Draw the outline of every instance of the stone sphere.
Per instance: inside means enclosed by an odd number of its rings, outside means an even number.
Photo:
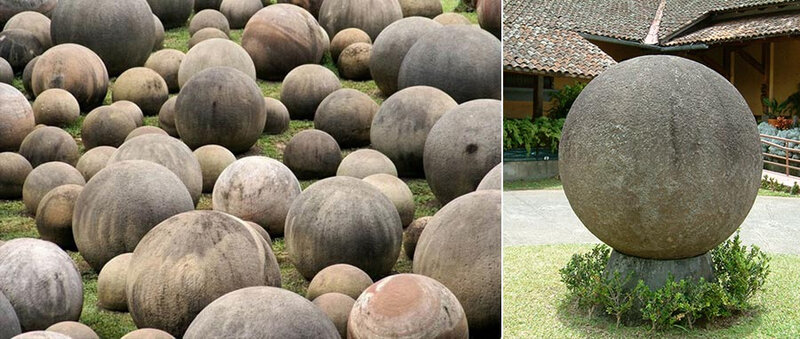
[[[303,276],[307,279],[314,277],[320,270],[333,264],[346,263],[360,268],[372,277],[384,276],[390,272],[398,258],[402,240],[402,227],[400,217],[390,200],[370,184],[358,179],[347,177],[335,177],[318,181],[302,192],[292,205],[289,211],[285,228],[286,249],[292,262]]]
[[[143,329],[139,329],[131,332],[122,337],[122,339],[175,339],[175,337],[168,333],[164,331],[158,329],[148,328]]]
[[[11,0],[13,1],[4,1],[0,2],[0,25],[4,25],[11,18],[19,13],[27,11],[35,11],[49,16],[52,10],[56,7],[58,0],[39,0],[17,1]]]
[[[209,28],[209,27],[218,29],[228,35],[230,35],[230,27],[227,17],[217,10],[211,9],[205,9],[195,14],[190,23],[189,28],[189,34],[193,35],[203,28]]]
[[[136,67],[128,70],[121,74],[117,79],[114,85],[112,93],[112,101],[126,100],[135,103],[142,111],[144,115],[149,116],[157,115],[162,105],[169,98],[169,90],[165,81],[160,74],[149,68],[143,67]]]
[[[261,226],[253,222],[249,221],[245,221],[245,223],[249,226],[257,233],[267,242],[270,247],[272,246],[272,240],[270,236],[266,230]]]
[[[221,173],[231,164],[236,161],[235,155],[225,148],[217,145],[207,145],[196,149],[193,153],[200,165],[202,172],[202,191],[205,193],[211,193]]]
[[[6,23],[3,30],[19,29],[31,32],[37,39],[40,43],[43,50],[46,50],[52,47],[52,43],[50,29],[51,22],[49,18],[43,14],[33,11],[25,11],[17,14],[12,17]]]
[[[323,269],[316,274],[311,281],[308,287],[306,296],[309,300],[313,300],[324,294],[333,293],[340,293],[348,296],[356,300],[366,288],[373,284],[373,281],[368,274],[356,267],[348,264],[334,264]]]
[[[398,75],[403,60],[408,52],[421,36],[425,35],[442,27],[438,22],[422,17],[408,17],[395,22],[384,29],[374,42],[369,66],[372,77],[383,94],[388,97],[398,91]]]
[[[10,64],[4,59],[0,57],[0,83],[8,84],[11,85],[14,79],[14,71]],[[23,86],[25,86],[24,79],[23,80]],[[26,68],[27,70],[27,65]]]
[[[503,190],[502,175],[502,163],[500,163],[488,172],[480,182],[476,190]]]
[[[28,63],[34,58],[42,54],[44,49],[36,35],[29,31],[21,29],[11,29],[0,32],[0,56],[4,59],[11,65],[13,70],[17,73],[21,72]]]
[[[89,339],[99,339],[99,336],[88,326],[84,324],[74,321],[65,321],[53,325],[47,328],[46,331],[60,333],[68,336],[72,338]]]
[[[76,202],[73,217],[73,232],[78,249],[89,265],[98,273],[109,260],[120,254],[132,252],[145,234],[162,221],[174,215],[195,209],[191,197],[185,186],[176,175],[165,167],[152,162],[135,160],[110,164],[94,176],[86,186]]]
[[[126,100],[116,101],[109,106],[116,111],[120,111],[131,117],[137,127],[142,127],[144,124],[144,114],[140,108],[135,103]]]
[[[187,44],[190,50],[195,46],[207,40],[215,39],[219,39],[230,40],[229,36],[224,32],[216,28],[209,27],[201,29],[193,35],[189,40]]]
[[[95,109],[88,114],[84,120],[81,127],[81,135],[83,143],[86,149],[90,149],[100,146],[107,146],[118,147],[124,142],[126,137],[136,128],[136,124],[130,116],[122,111],[115,109],[110,106],[102,106]]]
[[[74,43],[85,46],[95,52],[103,61],[110,75],[118,75],[130,68],[143,65],[153,48],[155,39],[155,26],[152,13],[147,1],[143,0],[127,0],[123,2],[115,0],[72,0],[59,2],[51,17],[51,33],[54,44]]]
[[[65,126],[74,123],[80,117],[80,106],[77,100],[68,92],[62,89],[54,88],[42,92],[36,99],[32,107],[35,118],[37,124],[41,124],[53,126]]]
[[[69,133],[57,127],[44,126],[35,129],[25,137],[19,148],[19,153],[27,159],[34,168],[47,162],[58,161],[74,166],[80,157],[79,152],[78,145]]]
[[[314,116],[314,127],[331,135],[341,147],[348,148],[370,145],[370,129],[374,117],[380,106],[366,94],[354,89],[340,89],[327,96],[319,105]]]
[[[179,86],[183,88],[190,79],[201,72],[210,68],[221,66],[231,67],[242,72],[254,81],[256,80],[256,70],[253,61],[244,49],[233,41],[215,38],[204,41],[193,47],[186,55],[179,68],[178,77]]]
[[[183,86],[175,105],[175,127],[182,140],[193,149],[210,144],[216,144],[227,148],[235,154],[246,152],[258,141],[266,121],[265,103],[260,90],[256,83],[244,73],[229,67],[214,67],[199,73]]]
[[[154,41],[152,50],[155,51],[162,49],[164,47],[165,33],[164,27],[162,23],[157,16],[153,15],[154,24],[155,30],[154,37]]]
[[[0,249],[0,282],[0,290],[13,306],[20,323],[22,331],[42,330],[61,321],[78,321],[83,305],[83,285],[80,273],[69,255],[53,243],[39,239],[21,238],[8,241]]]
[[[40,202],[49,191],[57,187],[68,184],[85,185],[85,181],[82,175],[74,167],[62,162],[49,162],[34,168],[26,178],[22,190],[23,201],[29,214],[35,214]]]
[[[478,0],[476,10],[480,27],[488,31],[499,38],[501,33],[502,19],[502,0]]]
[[[227,338],[231,337],[254,338],[310,338],[331,339],[340,338],[337,329],[324,312],[309,301],[294,293],[283,289],[272,287],[259,286],[241,289],[227,294],[214,301],[199,313],[187,330],[184,338],[188,339],[205,338]]]
[[[166,49],[157,52],[151,55],[143,66],[157,72],[165,82],[170,93],[174,93],[178,92],[180,88],[178,78],[180,66],[185,56],[185,53],[172,49]]]
[[[104,100],[108,90],[109,76],[103,61],[92,51],[85,47],[74,44],[62,44],[51,48],[40,56],[32,70],[31,81],[33,92],[36,97],[46,90],[52,88],[60,88],[68,91],[77,99],[83,109],[87,110],[99,106]]]
[[[309,12],[313,17],[317,18],[319,15],[320,8],[324,0],[277,0],[277,3],[286,3],[295,5],[301,7]]]
[[[349,0],[325,0],[322,5],[319,14],[319,22],[325,29],[330,36],[334,36],[340,31],[347,28],[358,28],[365,32],[374,40],[382,30],[390,24],[403,18],[402,8],[397,0],[367,0],[363,1]]]
[[[173,96],[165,102],[160,111],[158,116],[159,120],[159,127],[167,132],[171,136],[175,137],[179,137],[177,130],[175,126],[175,106],[177,102],[177,96]]]
[[[29,161],[21,155],[11,152],[0,152],[0,199],[13,200],[20,198],[22,195],[24,181],[33,169]]]
[[[325,132],[318,130],[305,130],[295,135],[286,146],[283,156],[283,162],[300,180],[319,179],[334,176],[342,159],[341,151],[335,139]]]
[[[265,97],[265,109],[267,117],[263,133],[274,135],[281,134],[289,129],[290,119],[288,110],[282,102],[276,99],[268,97]]]
[[[382,173],[394,176],[397,176],[397,169],[390,159],[381,153],[377,151],[369,149],[361,149],[347,155],[340,164],[337,170],[336,176],[347,176],[362,179],[372,175]]]
[[[97,278],[97,292],[98,306],[104,309],[113,311],[124,312],[128,311],[126,291],[126,285],[129,265],[133,257],[133,253],[124,253],[113,258],[104,265]]]
[[[54,243],[65,250],[75,251],[77,248],[74,241],[72,229],[72,219],[75,202],[83,189],[82,185],[69,184],[56,187],[48,192],[41,200],[37,208],[35,220],[37,229],[42,240],[46,240]]]
[[[330,49],[331,55],[334,61],[338,60],[339,56],[345,48],[355,43],[363,43],[372,44],[372,40],[367,33],[357,28],[347,28],[337,33],[331,41],[331,45]]]
[[[457,25],[471,25],[471,22],[467,18],[460,14],[452,12],[447,12],[449,13],[445,13],[435,16],[433,20],[441,24],[446,26]]]
[[[449,95],[436,88],[424,86],[416,86],[399,91],[384,101],[373,120],[371,131],[371,141],[374,148],[390,158],[397,168],[399,174],[404,177],[421,177],[423,173],[423,160],[425,144],[430,131],[442,115],[459,105]]]
[[[410,224],[413,220],[416,208],[414,202],[414,195],[404,181],[390,174],[375,174],[362,179],[366,182],[374,186],[385,195],[389,198],[397,210],[400,216],[402,224],[404,228]]]
[[[0,151],[15,151],[19,150],[20,145],[29,133],[34,129],[35,123],[35,118],[32,107],[24,95],[15,88],[10,85],[4,83],[0,83],[0,100],[3,104],[0,108],[0,130],[3,134],[0,138]]]
[[[338,78],[332,71],[325,67],[313,64],[308,64],[297,67],[288,74],[282,83],[281,90],[280,100],[287,108],[292,120],[313,120],[317,109],[321,102],[330,94],[342,88],[341,84]]]
[[[288,212],[292,204],[302,191],[296,176],[285,165],[274,159],[258,156],[250,156],[236,161],[222,171],[213,189],[212,201],[214,210],[225,212],[243,219],[254,222],[266,229],[271,236],[278,237],[283,235]]]
[[[22,75],[22,82],[26,95],[30,98],[35,98],[35,96],[32,85],[32,80],[33,70],[35,65],[39,58],[39,55],[28,63],[24,69]],[[13,71],[8,63],[4,59],[0,58],[0,78],[5,71],[3,70],[7,64],[7,71],[12,73],[9,73],[9,79],[13,80]],[[5,82],[1,78],[0,82]],[[7,81],[10,85],[11,80]]]
[[[13,339],[72,339],[72,337],[57,332],[47,331],[31,331],[29,332],[23,333],[17,336],[13,337]]]
[[[370,78],[370,74],[369,63],[372,51],[372,45],[367,43],[360,43],[362,42],[352,44],[345,48],[340,55],[337,64],[340,74],[344,79],[357,80],[366,80]]]
[[[220,5],[219,11],[223,13],[228,20],[231,28],[234,29],[242,29],[257,12],[263,8],[263,3],[259,0],[223,0]]]
[[[438,0],[399,0],[402,11],[404,17],[420,17],[433,18],[443,13],[442,3]]]
[[[342,338],[347,338],[347,326],[349,315],[355,303],[355,300],[349,296],[339,293],[326,293],[314,299],[313,304],[323,311],[334,324]]]
[[[82,175],[87,182],[97,173],[101,170],[106,167],[108,161],[116,150],[116,147],[104,146],[99,146],[89,150],[81,156],[77,163],[76,168]]]
[[[427,216],[414,220],[406,229],[404,235],[403,246],[406,257],[413,261],[414,257],[414,253],[421,234],[428,223],[432,217]]]
[[[0,292],[0,335],[4,338],[11,338],[21,333],[22,330],[18,318],[12,305],[2,292]],[[2,246],[4,242],[0,241],[0,246]]]
[[[577,99],[566,122],[559,152],[564,191],[576,215],[593,234],[620,253],[646,259],[684,259],[704,254],[729,237],[740,225],[750,211],[759,188],[762,168],[759,134],[750,109],[738,91],[719,74],[696,62],[672,56],[654,56],[636,58],[613,66],[592,82]],[[617,87],[622,78],[626,83],[624,91]],[[648,74],[644,78],[633,74]]]
[[[328,41],[318,23],[310,13],[300,7],[288,4],[277,4],[269,6],[255,14],[245,28],[242,38],[242,45],[252,58],[256,66],[259,78],[271,80],[279,80],[292,70],[304,64],[315,64],[320,62],[326,51],[326,45]]]
[[[184,26],[186,23],[194,8],[194,0],[147,0],[153,14],[157,16],[163,24],[165,28],[169,29]]]
[[[398,88],[405,88],[413,86],[424,85],[438,88],[447,93],[459,103],[481,98],[500,99],[501,83],[500,62],[502,57],[500,40],[483,30],[472,26],[458,25],[441,28],[419,38],[405,56],[398,74]]]
[[[413,273],[430,277],[442,283],[456,296],[466,312],[471,334],[478,337],[499,336],[501,319],[501,192],[497,190],[490,190],[471,193],[458,198],[445,206],[430,220],[419,238],[414,256]]]
[[[484,99],[467,102],[449,111],[441,117],[430,131],[425,146],[423,162],[427,181],[432,191],[443,206],[457,197],[476,190],[484,176],[502,161],[502,125],[502,103],[498,100]]]
[[[455,295],[442,284],[428,277],[415,274],[399,274],[384,278],[372,285],[358,298],[351,311],[348,322],[348,339],[404,337],[427,338],[470,338],[465,312]]]
[[[144,126],[136,128],[132,131],[128,135],[125,139],[125,142],[136,137],[149,134],[154,134],[168,136],[168,133],[162,129],[154,126]]]
[[[195,7],[195,12],[199,12],[203,10],[208,9],[219,10],[222,0],[195,0],[194,9]]]

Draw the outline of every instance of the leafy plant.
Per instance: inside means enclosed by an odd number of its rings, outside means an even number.
[[[787,101],[779,102],[775,99],[770,99],[765,97],[761,100],[765,107],[765,114],[771,117],[783,116],[785,112],[789,109],[789,102]]]
[[[774,178],[764,175],[761,184],[761,188],[775,192],[779,192],[788,193],[792,195],[800,194],[800,186],[796,181],[791,188],[783,184]]]
[[[564,119],[551,119],[547,117],[540,117],[532,121],[529,119],[504,119],[504,128],[503,135],[504,149],[524,148],[530,153],[532,149],[538,147],[550,149],[553,153],[557,152],[559,143],[561,138]]]
[[[572,85],[566,85],[560,90],[552,94],[551,100],[553,103],[553,107],[548,112],[548,116],[555,119],[566,118],[574,102],[585,87],[586,83],[576,83]]]

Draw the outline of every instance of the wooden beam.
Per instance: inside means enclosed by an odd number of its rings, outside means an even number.
[[[734,52],[738,55],[747,63],[751,66],[761,74],[764,75],[764,69],[765,69],[764,65],[760,62],[759,62],[752,56],[746,51],[742,49],[735,49]]]

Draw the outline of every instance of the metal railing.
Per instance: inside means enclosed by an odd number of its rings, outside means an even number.
[[[790,174],[790,170],[800,171],[800,167],[793,166],[794,163],[800,164],[800,159],[792,159],[792,153],[800,154],[800,149],[794,149],[771,142],[764,139],[770,139],[784,142],[787,146],[791,143],[796,144],[800,144],[800,141],[762,134],[760,134],[761,139],[761,143],[766,145],[769,147],[774,147],[784,151],[784,156],[773,154],[766,152],[761,153],[766,157],[763,161],[766,164],[770,164],[776,166],[785,168],[785,173],[788,177]],[[782,163],[766,159],[778,159],[782,161]]]

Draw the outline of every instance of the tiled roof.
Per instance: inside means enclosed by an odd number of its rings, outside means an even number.
[[[703,42],[701,43],[712,44],[735,40],[758,38],[786,35],[792,33],[800,33],[800,15],[795,14],[777,14],[752,18],[741,18],[717,23],[686,35],[672,40],[665,45],[679,45]]]
[[[785,3],[799,2],[795,0],[667,0],[666,5],[659,32],[659,37],[662,41],[670,35],[702,18],[707,14],[740,10],[761,6],[774,5]]]

